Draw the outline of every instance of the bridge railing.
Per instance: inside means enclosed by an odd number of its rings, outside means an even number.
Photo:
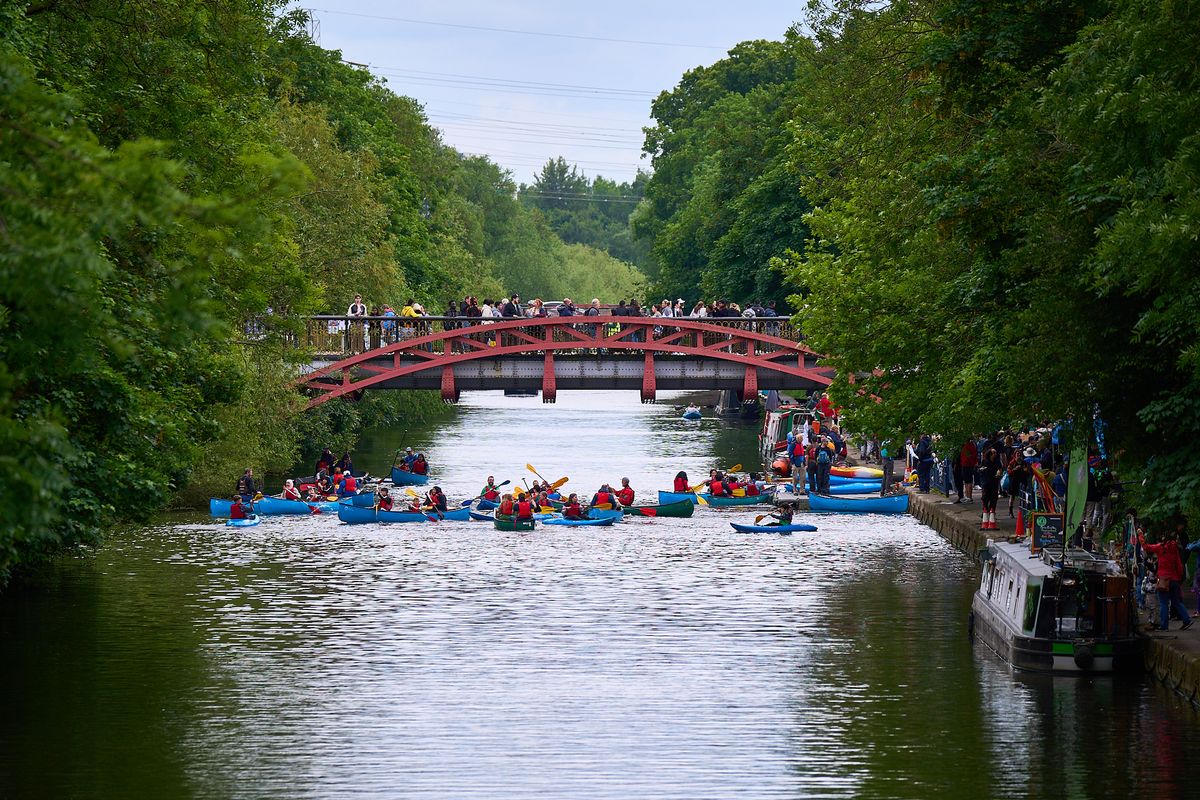
[[[429,316],[422,317],[321,315],[306,318],[303,331],[295,343],[319,356],[335,358],[357,355],[408,340],[428,339],[419,347],[430,354],[463,352],[465,338],[496,347],[525,346],[533,353],[539,349],[528,337],[545,338],[547,328],[554,343],[578,342],[571,330],[586,334],[589,339],[631,331],[623,340],[633,343],[676,333],[680,334],[675,340],[681,348],[712,346],[743,332],[750,332],[795,343],[802,341],[799,329],[787,318],[690,318],[664,318],[609,316],[538,317],[525,319],[526,325],[490,330],[497,323],[512,323],[523,318],[480,318]],[[759,339],[753,341],[754,353],[767,354],[783,349],[779,343]],[[580,343],[577,353],[597,353],[594,343]],[[573,350],[568,348],[558,350],[565,355]],[[630,353],[631,349],[625,346],[621,352]]]

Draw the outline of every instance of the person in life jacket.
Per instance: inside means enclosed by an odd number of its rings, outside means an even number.
[[[597,493],[593,496],[591,506],[597,508],[603,509],[620,508],[619,502],[608,484],[604,484]]]
[[[282,494],[282,498],[286,500],[295,500],[297,501],[301,499],[301,495],[298,489],[295,488],[294,481],[291,479],[286,480]]]
[[[675,477],[673,490],[677,493],[688,493],[691,491],[687,473],[681,470]]]
[[[495,502],[500,496],[494,480],[494,476],[489,475],[485,486],[480,494],[483,499],[493,502]]]
[[[564,518],[577,520],[584,518],[583,513],[577,494],[570,494],[562,511]]]
[[[746,496],[760,496],[760,490],[758,484],[758,477],[756,473],[751,473],[747,482],[745,485]]]
[[[738,480],[736,475],[730,474],[724,479],[724,486],[727,493],[731,496],[744,496],[744,488],[741,482]]]
[[[533,518],[534,508],[532,499],[526,494],[521,494],[516,503],[516,518],[522,520],[528,520]]]
[[[308,502],[316,502],[322,499],[319,493],[316,485],[310,485],[308,488],[304,498]]]
[[[243,475],[239,478],[236,485],[235,492],[247,502],[251,500],[256,492],[256,485],[253,476],[253,472],[251,468],[246,468]]]
[[[817,473],[817,494],[830,495],[830,472],[833,461],[832,450],[823,437],[817,448],[815,460]]]
[[[718,471],[714,473],[713,477],[709,483],[709,491],[712,496],[717,497],[725,497],[729,495],[725,480],[724,474]]]
[[[381,487],[376,496],[376,506],[378,510],[385,511],[392,511],[394,502],[387,488]]]
[[[428,474],[428,464],[423,454],[424,453],[418,453],[414,461],[413,461],[411,469],[414,474],[420,475],[424,475]]]
[[[496,512],[498,516],[506,516],[511,517],[514,513],[514,502],[512,494],[504,494],[502,498],[499,506]]]
[[[439,487],[435,485],[427,495],[428,506],[432,509],[443,512],[447,510],[447,500],[445,495]]]
[[[337,493],[338,497],[351,497],[357,494],[357,481],[352,474],[347,472],[342,474],[342,479],[338,486]]]
[[[626,477],[622,477],[621,482],[622,488],[616,494],[617,499],[622,506],[627,506],[632,505],[635,496],[635,492],[630,485],[630,480]]]
[[[246,519],[248,515],[247,513],[249,506],[244,503],[240,495],[235,495],[231,506],[230,515],[230,519],[237,520]]]

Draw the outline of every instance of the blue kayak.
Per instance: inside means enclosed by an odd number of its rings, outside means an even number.
[[[702,413],[697,410],[693,411],[689,410],[682,413],[682,418],[686,420],[702,420]]]
[[[397,486],[412,485],[426,485],[429,481],[429,475],[418,475],[409,471],[403,470],[393,467],[391,471],[393,485]]]
[[[226,521],[226,526],[233,527],[251,527],[259,525],[261,521],[260,517],[256,515],[252,515],[243,519],[231,519]]]
[[[804,524],[770,525],[760,525],[732,523],[730,523],[735,531],[742,532],[784,533],[797,532],[810,532],[818,530],[816,526]]]
[[[868,513],[895,514],[901,514],[907,511],[909,495],[903,493],[895,495],[860,498],[840,497],[832,497],[817,495],[810,492],[808,496],[810,510],[816,512]]]
[[[475,510],[469,510],[469,516],[470,520],[495,522],[494,514],[486,513],[482,513]]]
[[[476,505],[476,509],[482,511],[493,510],[497,508],[499,504],[497,502],[484,499],[479,499]]]
[[[470,517],[470,508],[462,507],[439,513],[432,511],[415,512],[401,511],[377,511],[373,508],[360,508],[347,503],[343,503],[338,506],[338,519],[349,524],[430,522],[449,521],[468,521]]]
[[[586,513],[590,519],[607,519],[620,520],[624,518],[624,513],[622,509],[605,509],[589,508]]]
[[[681,493],[658,490],[658,502],[663,505],[681,501],[686,499],[694,504],[696,503],[696,494],[688,492]]]
[[[831,486],[836,485],[840,485],[854,483],[874,483],[877,491],[879,488],[883,479],[849,477],[834,475],[830,474],[830,482]]]
[[[553,525],[575,527],[595,527],[610,526],[616,522],[616,517],[609,517],[593,519],[567,519],[560,516],[553,516],[542,520],[544,525]]]
[[[322,501],[310,503],[302,501],[294,501],[271,497],[263,497],[252,504],[253,510],[260,515],[270,516],[291,515],[307,515],[324,512],[331,513],[337,510],[339,503],[329,501]],[[233,501],[213,498],[210,501],[210,515],[214,517],[229,517]]]

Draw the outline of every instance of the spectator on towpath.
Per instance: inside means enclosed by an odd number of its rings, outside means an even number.
[[[918,491],[922,493],[930,493],[930,487],[931,473],[935,458],[931,435],[923,434],[915,449],[915,454],[917,459]]]
[[[952,465],[953,476],[957,490],[957,498],[954,503],[973,502],[973,489],[976,469],[979,459],[977,445],[973,438],[968,438],[963,444]]]

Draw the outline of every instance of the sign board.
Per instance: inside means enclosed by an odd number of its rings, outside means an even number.
[[[1061,548],[1063,544],[1064,519],[1062,514],[1057,514],[1035,511],[1032,515],[1033,526],[1032,547],[1033,552],[1037,552],[1042,549],[1050,547]]]

